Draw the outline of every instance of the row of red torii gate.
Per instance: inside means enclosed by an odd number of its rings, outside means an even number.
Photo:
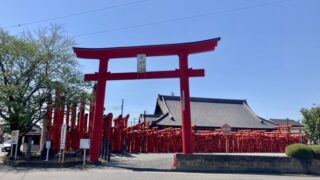
[[[145,121],[128,127],[129,114],[124,117],[120,116],[114,118],[112,113],[104,115],[101,127],[102,135],[100,157],[106,157],[106,142],[110,143],[108,152],[153,153],[173,153],[182,152],[182,128],[170,128],[160,129],[157,127],[151,127],[151,122]],[[287,145],[302,142],[307,142],[305,135],[290,132],[291,126],[276,126],[277,130],[269,132],[262,130],[241,130],[225,133],[221,129],[209,130],[196,130],[196,125],[192,125],[192,130],[193,152],[201,153],[218,152],[284,152]],[[69,152],[74,152],[79,150],[79,143],[82,138],[86,139],[92,137],[92,132],[93,114],[95,107],[95,102],[93,98],[90,104],[89,113],[85,113],[86,111],[84,102],[79,103],[75,103],[70,107],[60,104],[52,111],[48,111],[48,118],[50,118],[50,122],[47,127],[49,138],[53,143],[52,149],[57,153],[60,149],[60,140],[61,128],[63,121],[67,126],[67,130],[64,151]],[[61,102],[59,92],[55,97],[55,101]],[[95,89],[92,90],[93,96],[95,95]]]
[[[191,54],[213,51],[217,45],[220,38],[209,39],[209,40],[188,43],[142,46],[112,48],[74,48],[73,50],[78,58],[93,59],[99,59],[99,71],[93,74],[85,74],[84,81],[97,81],[92,93],[94,97],[90,104],[90,110],[88,115],[85,114],[85,103],[81,102],[77,111],[77,104],[65,108],[63,104],[55,107],[54,112],[49,111],[48,116],[52,121],[48,125],[48,134],[53,143],[53,150],[58,152],[60,144],[61,124],[66,123],[68,127],[65,150],[70,150],[75,151],[79,149],[79,143],[81,138],[90,138],[90,161],[97,162],[101,151],[102,137],[106,138],[110,142],[112,142],[112,151],[119,151],[127,150],[131,152],[181,152],[188,154],[195,152],[211,152],[223,150],[228,139],[233,139],[232,142],[233,151],[252,151],[246,146],[255,142],[258,148],[254,151],[283,151],[283,146],[300,140],[298,140],[288,132],[284,134],[279,130],[278,134],[267,134],[264,132],[239,132],[242,136],[236,135],[226,139],[219,131],[215,132],[202,132],[202,134],[196,133],[192,130],[190,111],[189,77],[200,77],[204,76],[204,69],[193,69],[188,67],[188,56]],[[112,113],[104,117],[104,104],[106,85],[106,81],[118,80],[155,79],[157,78],[180,78],[180,107],[182,123],[180,128],[163,130],[151,129],[144,123],[131,128],[127,127],[127,123],[129,116],[123,117],[119,117],[115,119],[114,127],[112,127]],[[143,55],[147,57],[158,56],[177,56],[179,60],[179,69],[168,71],[134,72],[116,73],[108,72],[108,63],[110,59],[127,58],[137,57],[139,55]],[[271,145],[272,148],[268,150],[264,148],[262,142],[271,142],[280,138],[281,146]],[[264,141],[255,141],[253,137],[258,137],[257,133]],[[57,91],[55,100],[59,100],[61,96]],[[246,138],[240,137],[251,137],[251,140]]]

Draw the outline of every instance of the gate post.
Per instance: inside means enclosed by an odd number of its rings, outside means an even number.
[[[108,59],[100,59],[99,65],[99,69],[97,85],[96,90],[96,100],[95,98],[96,103],[94,111],[94,116],[93,120],[92,129],[90,148],[90,161],[94,162],[98,161],[100,151],[102,134],[102,129],[101,127],[103,118],[104,104],[105,92],[106,82],[105,78],[107,75],[107,71]]]
[[[181,113],[182,133],[182,137],[183,153],[186,154],[191,154],[192,152],[192,132],[191,123],[190,102],[189,82],[188,65],[188,54],[186,53],[182,53],[178,55],[179,57],[180,78],[180,109]]]

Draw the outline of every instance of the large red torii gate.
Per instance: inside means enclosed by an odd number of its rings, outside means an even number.
[[[193,54],[213,51],[217,44],[220,38],[211,39],[202,41],[185,43],[157,45],[127,47],[103,48],[82,48],[74,47],[73,50],[78,58],[95,59],[99,59],[99,72],[92,74],[84,74],[84,81],[97,81],[96,94],[96,103],[90,147],[90,160],[95,163],[98,159],[99,155],[102,131],[102,122],[103,116],[106,81],[111,80],[128,80],[145,79],[168,78],[180,78],[180,101],[182,128],[182,133],[183,153],[188,154],[192,154],[192,138],[191,121],[190,104],[189,81],[189,77],[200,77],[204,76],[204,69],[196,69],[188,68],[188,55]],[[108,63],[111,58],[126,58],[135,57],[139,54],[144,54],[148,57],[153,56],[165,56],[178,55],[179,59],[179,69],[171,71],[134,72],[124,73],[114,73],[108,72]]]

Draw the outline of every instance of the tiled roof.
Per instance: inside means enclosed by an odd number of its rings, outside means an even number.
[[[259,117],[254,113],[248,105],[246,100],[223,99],[205,98],[199,98],[191,97],[190,99],[192,124],[203,127],[220,127],[225,124],[229,125],[233,128],[263,129],[274,129],[274,124],[270,123],[269,121]],[[168,126],[181,126],[180,113],[180,97],[176,96],[168,96],[158,95],[156,108],[155,113],[163,115],[153,121],[153,124]]]

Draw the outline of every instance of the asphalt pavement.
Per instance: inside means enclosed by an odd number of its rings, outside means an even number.
[[[6,171],[0,171],[0,179],[3,180],[58,180],[56,179],[62,180],[66,179],[71,180],[71,179],[82,180],[145,180],[168,180],[172,179],[179,180],[192,180],[196,179],[205,180],[216,180],[220,179],[225,180],[255,180],[259,179],[264,180],[276,179],[279,180],[296,180],[300,179],[315,180],[319,180],[319,177],[314,176],[294,175],[272,175],[250,174],[230,174],[208,173],[197,173],[175,172],[166,172],[144,171],[136,171],[132,170],[116,169],[105,167],[99,167],[101,168],[77,169],[22,169],[18,169]]]
[[[240,180],[251,180],[255,179],[270,180],[270,178],[284,180],[309,179],[315,179],[319,180],[320,176],[304,175],[295,175],[273,174],[245,174],[211,173],[202,173],[178,172],[171,170],[171,167],[173,159],[173,154],[168,154],[157,154],[113,154],[111,158],[112,162],[103,162],[103,165],[97,166],[93,166],[66,168],[33,168],[35,167],[19,168],[11,167],[0,164],[0,176],[0,180],[54,180],[59,179],[96,180],[104,179],[113,180],[113,179],[140,180],[150,179],[155,180],[164,180],[177,179],[186,180],[199,179],[204,180],[208,179],[213,180],[218,179],[231,180],[235,179]],[[265,154],[263,155],[276,156],[282,156],[285,154],[280,154]],[[0,153],[0,163],[3,157],[6,153]],[[258,156],[263,154],[254,154]]]

